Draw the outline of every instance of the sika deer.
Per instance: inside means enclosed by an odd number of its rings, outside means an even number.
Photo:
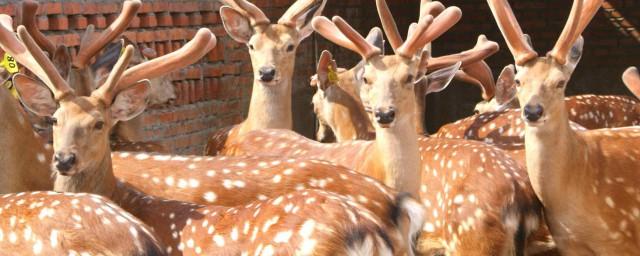
[[[412,243],[406,238],[415,236],[423,222],[423,209],[409,197],[396,193],[372,180],[352,173],[346,169],[323,163],[285,161],[272,158],[255,158],[207,159],[205,166],[195,163],[201,161],[202,157],[165,156],[159,157],[140,154],[134,158],[116,157],[113,160],[116,175],[136,187],[155,196],[207,204],[214,202],[227,206],[235,206],[248,203],[257,199],[264,200],[268,197],[276,197],[305,187],[318,188],[337,193],[353,198],[376,214],[387,225],[394,247],[398,251],[411,250]],[[38,189],[35,185],[16,183],[20,180],[42,183],[41,187],[51,188],[51,179],[45,159],[52,159],[51,147],[46,144],[41,144],[33,133],[29,132],[30,137],[19,137],[21,145],[28,152],[42,152],[41,154],[31,153],[18,157],[10,152],[2,153],[3,161],[9,155],[8,160],[20,159],[25,161],[7,165],[14,168],[4,169],[7,175],[17,177],[1,188],[12,188],[17,185],[17,192]],[[3,109],[15,109],[17,114],[23,115],[6,120],[10,128],[3,131],[10,131],[20,128],[16,119],[24,118],[24,112],[12,101],[1,101],[10,103]],[[269,189],[264,189],[262,183],[266,180],[273,182]],[[9,93],[0,88],[0,95],[10,99]],[[348,179],[350,186],[337,181]],[[12,35],[11,31],[5,30],[3,35]],[[189,169],[184,172],[175,172],[176,169]],[[31,167],[35,163],[42,163],[37,168]],[[237,176],[250,172],[251,176]],[[162,177],[162,184],[158,184],[158,177]],[[175,160],[170,163],[164,162],[165,159]],[[116,154],[123,157],[131,153]],[[163,55],[160,61],[168,61]],[[28,129],[21,129],[16,132],[23,132]],[[3,111],[5,115],[13,112]],[[161,186],[165,183],[169,188]],[[192,162],[182,162],[188,160]]]
[[[506,83],[512,83],[521,88],[518,97],[523,106],[521,114],[525,124],[527,167],[534,189],[544,206],[548,224],[561,252],[572,255],[632,255],[639,251],[638,234],[640,212],[638,200],[640,193],[638,189],[640,163],[640,152],[636,148],[640,140],[640,127],[575,132],[571,129],[564,99],[565,87],[582,54],[583,39],[580,35],[602,4],[602,0],[574,1],[569,19],[554,48],[544,57],[536,58],[537,54],[523,39],[521,30],[507,1],[489,0],[489,4],[519,69],[514,79],[501,79]]]
[[[566,97],[565,99],[566,109],[568,109],[569,117],[570,121],[574,122],[588,129],[611,128],[637,125],[640,124],[640,110],[636,110],[640,103],[632,97],[615,95],[598,95],[588,94]],[[521,108],[517,98],[518,88],[511,83],[497,83],[500,85],[496,88],[496,97],[488,101],[484,101],[476,105],[476,112],[483,113],[501,111],[506,109]],[[500,77],[504,79],[509,79],[513,80],[515,73],[514,67],[511,65],[504,68]]]
[[[333,17],[334,23],[322,17],[313,19],[314,28],[333,42],[360,53],[366,61],[364,76],[370,105],[377,108],[376,142],[351,142],[332,145],[316,143],[287,130],[261,130],[248,133],[222,153],[289,155],[324,159],[379,178],[385,177],[398,188],[419,193],[424,205],[434,214],[429,214],[419,242],[419,252],[424,253],[434,253],[442,250],[450,254],[471,255],[495,255],[504,254],[517,247],[520,251],[524,251],[524,240],[519,240],[515,246],[515,234],[520,227],[525,235],[536,229],[539,216],[536,209],[537,201],[533,198],[523,169],[504,153],[484,144],[459,140],[444,140],[424,139],[419,142],[415,130],[413,118],[415,105],[413,83],[419,76],[418,67],[421,61],[421,54],[415,55],[421,47],[455,23],[460,14],[458,8],[449,8],[434,20],[431,16],[423,16],[415,33],[411,33],[406,43],[391,40],[398,55],[381,56],[379,49],[368,43],[339,17]],[[394,115],[386,114],[391,108],[383,110],[383,106],[393,106]],[[390,18],[381,14],[383,22],[387,22]],[[378,1],[383,12],[387,5]],[[448,71],[452,77],[458,67]],[[393,76],[388,75],[389,70],[396,70]],[[417,183],[418,175],[423,178]]]
[[[21,25],[17,33],[25,44],[28,56],[16,38],[11,39],[9,49],[22,54],[21,59],[25,60],[30,58],[43,66],[28,65],[39,77],[55,81],[46,84],[53,93],[53,97],[34,99],[29,96],[40,95],[43,87],[19,81],[16,85],[26,104],[38,113],[50,115],[55,119],[54,132],[54,190],[66,192],[89,192],[107,196],[152,227],[165,243],[167,254],[225,254],[229,252],[246,254],[250,253],[281,254],[294,251],[299,255],[322,254],[331,255],[348,254],[391,255],[394,249],[382,223],[370,212],[353,201],[339,195],[316,190],[309,190],[286,194],[262,203],[233,207],[205,206],[153,198],[117,181],[113,174],[109,149],[107,128],[119,120],[125,120],[139,114],[144,107],[148,96],[148,81],[134,82],[147,76],[157,76],[162,73],[169,72],[198,60],[215,45],[215,36],[206,29],[201,29],[184,48],[167,55],[164,62],[154,61],[147,63],[155,66],[144,74],[134,68],[125,70],[132,56],[133,46],[128,46],[104,85],[88,97],[77,97],[38,48]],[[61,107],[50,114],[48,106],[57,102]],[[257,236],[260,229],[264,235]]]
[[[2,207],[0,220],[0,255],[163,255],[163,249],[149,228],[134,217],[103,197],[95,195],[47,192],[28,192],[30,193],[6,194],[1,196],[0,201]]]
[[[274,128],[291,129],[292,125],[291,98],[292,82],[297,45],[314,31],[311,26],[311,19],[321,13],[327,0],[297,0],[279,20],[277,24],[272,24],[262,11],[252,4],[244,0],[224,0],[230,7],[225,6],[220,9],[220,15],[226,30],[232,38],[239,42],[247,45],[252,62],[254,73],[254,84],[247,119],[238,125],[223,128],[215,132],[208,141],[205,150],[205,155],[216,155],[230,143],[234,142],[238,136],[254,130]]]

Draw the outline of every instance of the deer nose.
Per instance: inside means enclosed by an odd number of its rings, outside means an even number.
[[[66,173],[75,165],[76,161],[76,157],[74,153],[71,153],[65,156],[64,154],[58,153],[54,155],[55,165],[56,168],[60,173],[64,175]]]
[[[389,109],[385,111],[381,109],[376,109],[375,111],[375,115],[376,121],[380,124],[388,124],[392,123],[395,119],[395,111],[393,108],[389,108]]]
[[[276,72],[275,68],[267,68],[263,67],[259,69],[260,80],[266,82],[270,82],[274,79]]]
[[[543,106],[537,105],[534,106],[530,105],[525,105],[524,109],[523,107],[524,116],[527,120],[531,122],[535,122],[539,120],[542,116],[544,111],[542,107]]]

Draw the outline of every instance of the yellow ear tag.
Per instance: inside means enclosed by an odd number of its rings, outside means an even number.
[[[0,61],[0,66],[4,67],[6,71],[10,73],[11,74],[17,73],[19,70],[18,65],[14,58],[7,53],[5,53],[3,57],[2,61]],[[11,78],[5,82],[5,86],[10,90],[13,96],[17,99],[19,98],[19,94],[13,85]]]
[[[330,66],[329,64],[328,68],[328,72],[327,77],[329,82],[334,84],[338,82],[339,80],[339,79],[338,75],[336,71],[331,64]]]

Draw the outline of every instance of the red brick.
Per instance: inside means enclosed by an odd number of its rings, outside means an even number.
[[[68,34],[64,35],[64,43],[68,46],[75,46],[80,44],[81,35],[76,33],[77,34]]]
[[[202,12],[201,17],[202,15],[202,20],[203,24],[216,24],[220,23],[219,16],[216,12]]]
[[[84,3],[83,6],[83,14],[86,15],[92,15],[100,13],[100,7],[98,7],[102,4],[98,3]]]
[[[152,31],[143,31],[136,34],[136,42],[140,43],[147,42],[152,42],[154,39],[154,32]]]
[[[45,15],[40,15],[42,16],[37,16],[36,22],[38,26],[39,29],[43,31],[49,30],[49,21],[47,16]]]
[[[185,26],[189,26],[189,18],[183,13],[173,13],[172,16],[172,21],[174,26],[181,26],[181,27]]]
[[[170,39],[170,31],[168,30],[157,30],[153,31],[153,40],[151,41],[166,41]]]
[[[74,15],[81,14],[82,12],[82,4],[80,3],[64,3],[63,10],[64,8],[64,14],[70,15]]]
[[[167,2],[154,2],[152,3],[153,11],[157,13],[160,12],[166,12],[168,9],[169,3]]]
[[[128,27],[130,29],[135,28],[139,28],[140,26],[140,18],[137,16],[135,16],[131,21],[131,22]]]
[[[169,15],[169,13],[164,12],[166,13],[162,13],[156,14],[156,17],[158,26],[165,27],[169,27],[173,26],[173,21],[171,15]]]
[[[113,2],[108,2],[104,3],[100,3],[98,7],[99,7],[99,12],[103,14],[111,13],[115,13],[119,11],[119,8],[117,3]]]
[[[140,27],[155,27],[158,25],[157,20],[155,14],[151,13],[147,14],[144,14],[140,16]]]
[[[193,80],[188,80],[189,94],[189,102],[190,104],[196,102],[196,95],[195,84]]]
[[[204,84],[202,80],[195,80],[196,98],[196,100],[197,102],[202,101],[206,99],[206,96],[204,88]]]
[[[188,13],[188,22],[190,26],[197,26],[202,25],[203,20],[201,15],[198,12]]]
[[[152,3],[148,2],[142,2],[142,4],[138,12],[140,14],[152,13],[153,12]]]
[[[42,7],[41,11],[42,13],[46,13],[48,15],[58,14],[62,14],[63,12],[63,7],[62,3],[58,2],[47,2],[45,3],[41,3]]]
[[[104,16],[100,15],[92,15],[87,18],[87,22],[90,24],[92,24],[97,28],[105,28],[106,26],[106,19]]]
[[[106,21],[107,25],[109,25],[113,23],[119,16],[119,14],[106,14],[105,16],[104,14]]]
[[[72,15],[74,16],[70,16],[68,20],[69,22],[69,28],[72,29],[86,29],[87,25],[88,25],[87,18],[83,16],[79,15]]]
[[[66,16],[62,15],[51,15],[53,16],[49,16],[49,29],[52,30],[68,30],[69,28],[68,20]]]

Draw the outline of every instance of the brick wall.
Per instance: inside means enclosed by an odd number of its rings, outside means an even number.
[[[162,55],[180,47],[201,27],[209,27],[219,39],[215,49],[199,62],[184,70],[171,74],[171,78],[180,91],[180,98],[175,106],[163,109],[151,109],[144,112],[148,140],[161,142],[178,154],[200,154],[210,133],[218,128],[240,122],[246,114],[251,92],[252,71],[246,47],[236,42],[227,35],[222,26],[217,11],[221,5],[219,1],[205,0],[143,1],[143,5],[126,34],[153,48]],[[584,56],[568,88],[568,94],[589,93],[628,93],[620,81],[621,72],[630,65],[637,65],[640,59],[640,44],[617,31],[600,11],[585,33],[586,43]],[[38,25],[54,43],[66,43],[74,54],[86,24],[95,24],[99,31],[114,20],[121,8],[121,2],[103,1],[61,1],[42,3],[38,18]],[[439,55],[461,51],[472,47],[481,32],[500,44],[502,50],[487,61],[496,74],[512,60],[485,2],[480,0],[442,0],[445,5],[458,5],[463,11],[462,21],[434,43],[434,54]],[[358,62],[358,56],[327,41],[317,35],[312,35],[299,46],[293,88],[294,130],[308,136],[313,136],[315,121],[310,103],[314,91],[308,84],[308,77],[314,73],[316,56],[325,49],[332,51],[340,66],[350,67]],[[531,34],[535,48],[542,55],[552,47],[566,20],[572,1],[538,0],[510,1],[525,32]],[[428,129],[434,131],[442,124],[469,115],[475,103],[480,100],[479,89],[465,84],[454,83],[445,91],[428,97]],[[340,15],[364,36],[373,26],[380,26],[373,0],[328,1],[324,16]],[[401,31],[407,31],[408,24],[417,20],[419,0],[387,0]],[[258,0],[253,2],[264,10],[273,23],[284,13],[294,0]],[[634,25],[640,25],[640,0],[611,0],[612,4]],[[14,15],[14,1],[0,5],[0,13]]]

